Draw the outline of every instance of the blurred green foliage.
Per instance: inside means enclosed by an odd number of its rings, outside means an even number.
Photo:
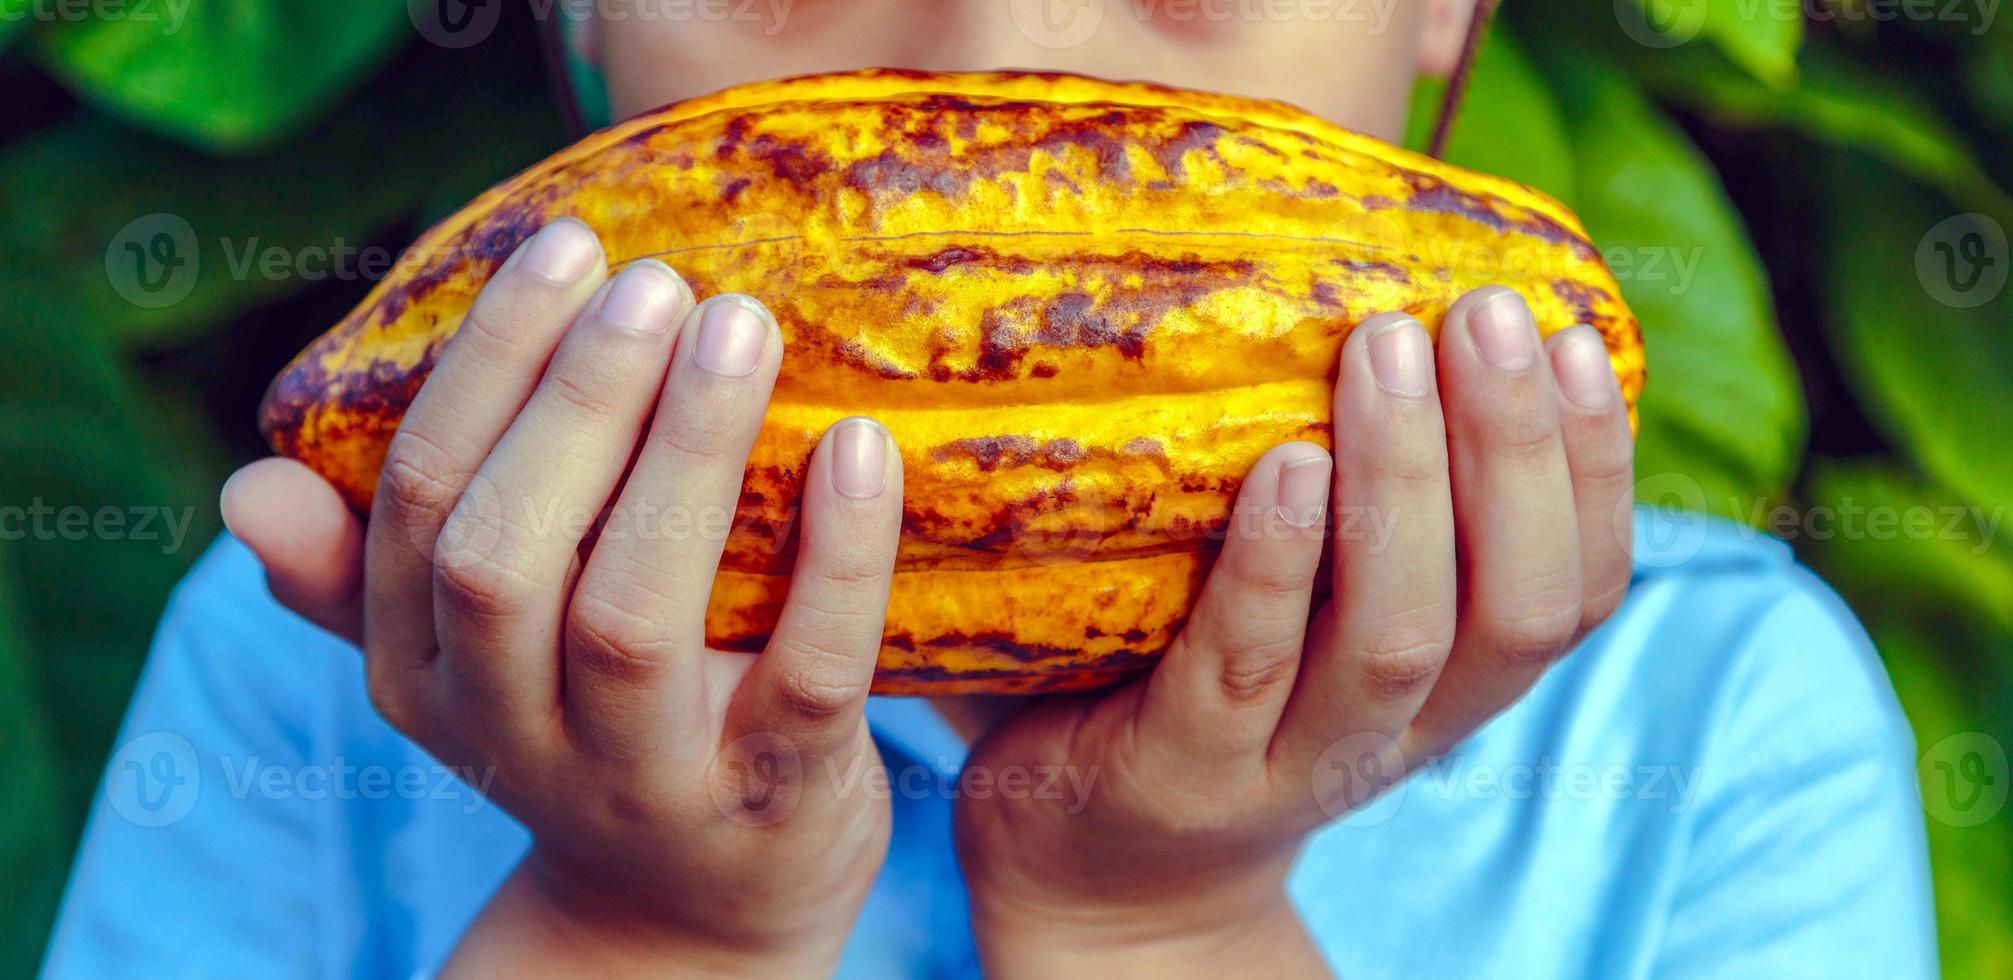
[[[1449,157],[1541,187],[1575,208],[1605,250],[1644,325],[1651,363],[1639,452],[1642,494],[1781,532],[1853,602],[1881,648],[1923,749],[1970,732],[2013,746],[2013,551],[1997,533],[2013,492],[2013,345],[2004,226],[2013,220],[2013,30],[1948,15],[1873,19],[1859,0],[1802,5],[1630,0],[1610,5],[1512,3],[1485,46]],[[182,300],[157,308],[128,301],[108,263],[128,223],[162,213],[184,218],[201,239],[301,254],[320,248],[401,247],[421,222],[560,145],[528,25],[510,19],[490,41],[457,51],[418,41],[402,0],[192,0],[183,23],[33,16],[31,0],[0,0],[0,83],[18,99],[0,155],[0,507],[149,508],[190,524],[184,541],[85,533],[0,536],[0,872],[13,895],[0,935],[0,973],[28,971],[37,962],[79,828],[167,591],[218,529],[212,498],[224,472],[258,451],[250,414],[264,380],[300,345],[347,310],[370,284],[357,276],[239,274],[216,248]],[[1945,968],[1954,977],[2013,977],[2013,811],[1968,827],[1946,778],[1924,764]],[[1937,533],[1849,531],[1835,517],[1869,512],[1937,514]],[[1426,83],[1416,97],[1412,136],[1419,143],[1439,86]],[[1947,532],[1942,516],[1983,517]],[[1832,15],[1806,24],[1798,6]]]

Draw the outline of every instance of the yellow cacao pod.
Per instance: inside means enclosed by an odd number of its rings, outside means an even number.
[[[756,83],[670,106],[589,137],[490,191],[431,230],[348,317],[309,347],[273,383],[260,420],[273,446],[325,475],[359,511],[368,509],[388,441],[437,355],[490,275],[523,239],[548,221],[570,215],[597,230],[613,265],[656,256],[681,271],[699,295],[745,291],[773,309],[787,344],[781,376],[752,456],[705,627],[718,648],[757,650],[771,631],[790,580],[792,516],[810,451],[829,424],[854,413],[880,419],[897,439],[906,473],[903,536],[875,687],[880,693],[1038,692],[1114,684],[1150,665],[1182,625],[1220,542],[1242,474],[1268,447],[1297,438],[1332,446],[1331,389],[1340,345],[1354,324],[1379,311],[1407,311],[1436,331],[1451,301],[1472,288],[1498,282],[1523,292],[1545,334],[1579,323],[1598,328],[1631,407],[1645,378],[1639,327],[1576,217],[1537,191],[1393,147],[1281,104],[1064,74],[860,72]]]

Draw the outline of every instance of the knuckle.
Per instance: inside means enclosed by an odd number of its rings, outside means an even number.
[[[1289,682],[1296,672],[1300,650],[1297,643],[1280,640],[1262,644],[1243,650],[1226,661],[1218,675],[1218,689],[1224,699],[1234,704],[1258,703]]]
[[[498,352],[508,352],[522,342],[518,331],[500,325],[509,322],[509,317],[497,317],[496,307],[503,298],[494,282],[478,295],[476,302],[464,317],[455,335],[456,343]]]
[[[1505,407],[1491,415],[1482,432],[1486,452],[1493,457],[1509,462],[1523,464],[1563,459],[1563,442],[1556,405],[1538,404],[1533,400],[1528,403]]]
[[[597,583],[584,587],[574,601],[568,622],[585,637],[610,645],[628,649],[660,643],[672,634],[670,626],[661,613],[663,606],[639,594],[639,590],[628,588],[613,589]]]
[[[556,371],[545,382],[546,388],[556,400],[587,415],[598,417],[615,415],[619,409],[607,393],[614,387],[604,378],[580,371],[576,369]]]
[[[595,634],[585,625],[570,626],[571,639],[568,645],[568,658],[571,663],[592,674],[619,684],[641,684],[663,669],[665,662],[662,658],[645,653],[641,647],[623,644]]]
[[[439,522],[451,511],[461,495],[460,481],[445,475],[453,472],[448,455],[439,445],[409,429],[401,429],[391,440],[381,472],[377,496],[393,509],[393,520],[412,526]]]
[[[885,549],[848,547],[822,549],[805,576],[810,587],[808,597],[834,605],[848,613],[854,613],[858,608],[877,601],[886,591],[893,572],[894,557]]]
[[[1571,461],[1576,480],[1583,485],[1618,497],[1632,486],[1634,481],[1634,450],[1633,444],[1624,431],[1619,439],[1595,439],[1591,445],[1584,444],[1577,446]]]
[[[1454,642],[1454,618],[1435,609],[1422,613],[1396,617],[1371,632],[1357,653],[1366,692],[1373,698],[1386,701],[1409,699],[1431,684],[1443,667]]]
[[[1449,481],[1449,464],[1444,439],[1424,440],[1398,439],[1370,454],[1372,472],[1381,478],[1402,486],[1415,487],[1442,487]]]
[[[1225,561],[1226,569],[1237,591],[1245,593],[1247,600],[1268,604],[1288,604],[1298,601],[1302,603],[1311,595],[1314,573],[1318,564],[1318,552],[1315,561],[1286,560],[1278,557],[1268,559],[1252,552],[1254,548],[1240,548]]]
[[[814,721],[828,720],[839,715],[866,695],[870,679],[851,658],[838,650],[820,642],[799,639],[779,641],[781,657],[782,668],[773,688],[779,706],[791,714]]]
[[[1525,666],[1547,664],[1569,647],[1580,629],[1583,611],[1583,598],[1578,583],[1570,588],[1548,588],[1528,593],[1516,603],[1514,612],[1497,616],[1490,630],[1491,645],[1503,658],[1516,665]]]
[[[524,608],[533,592],[532,584],[518,571],[489,557],[474,560],[436,563],[436,592],[443,604],[471,619],[488,620],[509,616]]]
[[[734,437],[741,425],[741,420],[721,417],[722,412],[689,411],[682,405],[670,411],[659,413],[659,424],[654,426],[650,438],[656,444],[689,462],[713,463],[727,460],[734,445]]]
[[[662,618],[647,612],[639,612],[634,605],[614,600],[604,594],[594,594],[584,591],[575,601],[568,619],[568,655],[586,668],[611,679],[628,682],[640,681],[673,660],[677,655],[674,631]]]

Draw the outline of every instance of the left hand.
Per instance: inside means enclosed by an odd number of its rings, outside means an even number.
[[[1527,305],[1512,291],[1492,286],[1464,296],[1447,314],[1438,347],[1411,318],[1389,314],[1364,321],[1344,344],[1334,406],[1335,458],[1310,443],[1280,445],[1257,463],[1244,483],[1221,554],[1189,622],[1151,676],[1106,696],[1040,701],[994,728],[974,746],[967,769],[991,770],[997,787],[1012,770],[1069,773],[1052,785],[1090,785],[1084,800],[1039,793],[962,794],[955,834],[983,957],[991,975],[1325,974],[1326,968],[1285,897],[1285,878],[1304,838],[1463,739],[1522,695],[1552,661],[1616,609],[1628,585],[1632,444],[1626,412],[1598,333],[1580,326],[1541,342]],[[1316,572],[1324,557],[1323,511],[1335,518],[1333,594],[1315,595]]]

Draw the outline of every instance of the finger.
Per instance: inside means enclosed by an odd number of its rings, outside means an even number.
[[[1583,601],[1578,522],[1560,425],[1558,397],[1529,308],[1520,295],[1500,287],[1486,287],[1460,299],[1449,312],[1440,343],[1440,365],[1461,576],[1459,626],[1450,658],[1405,742],[1407,759],[1425,758],[1445,750],[1523,694],[1571,640],[1580,623]]]
[[[1418,321],[1401,313],[1368,319],[1354,331],[1342,349],[1334,407],[1337,440],[1333,527],[1335,571],[1330,603],[1316,616],[1304,664],[1272,749],[1273,768],[1294,803],[1305,805],[1308,774],[1346,740],[1352,757],[1368,751],[1380,764],[1358,768],[1365,785],[1343,785],[1326,778],[1314,781],[1319,792],[1344,794],[1342,799],[1315,799],[1326,814],[1355,806],[1367,797],[1404,769],[1396,756],[1397,740],[1419,711],[1448,655],[1455,625],[1457,580],[1446,437],[1430,335]]]
[[[1631,573],[1633,466],[1633,441],[1625,405],[1601,335],[1592,326],[1578,325],[1553,335],[1547,342],[1549,358],[1559,391],[1562,432],[1578,518],[1584,598],[1578,636],[1590,632],[1616,610],[1628,588]]]
[[[364,527],[331,485],[298,461],[276,457],[259,460],[235,472],[220,491],[220,507],[226,527],[257,556],[264,567],[269,590],[282,605],[352,644],[361,642]]]
[[[1147,681],[1137,720],[1141,745],[1179,765],[1174,771],[1208,770],[1210,761],[1244,766],[1269,744],[1298,669],[1320,560],[1333,463],[1328,453],[1309,443],[1289,443],[1272,449],[1254,465],[1240,489],[1220,556],[1209,575],[1189,621]]]
[[[587,743],[617,755],[636,755],[668,744],[702,744],[700,739],[677,736],[703,714],[702,655],[706,606],[739,495],[749,454],[760,429],[782,356],[782,339],[771,315],[751,297],[714,296],[689,315],[644,445],[576,587],[568,621],[565,697],[568,726]]]
[[[560,220],[541,229],[512,254],[485,285],[409,409],[390,444],[367,527],[364,636],[373,693],[381,710],[404,711],[393,702],[411,670],[430,665],[437,646],[432,601],[433,563],[441,529],[471,479],[524,404],[563,333],[607,277],[602,250],[592,231],[578,221]]]
[[[893,439],[876,421],[851,417],[830,428],[812,457],[805,481],[801,545],[790,588],[773,635],[735,692],[725,736],[728,742],[752,733],[772,733],[810,756],[843,754],[864,734],[863,711],[881,644],[902,518],[903,473]]]
[[[445,666],[458,695],[506,719],[538,724],[557,717],[561,661],[555,654],[579,547],[614,493],[661,388],[674,343],[675,329],[692,306],[691,292],[675,271],[648,259],[627,266],[565,335],[535,391],[477,474],[478,489],[464,495],[449,516],[436,557],[435,612]]]

